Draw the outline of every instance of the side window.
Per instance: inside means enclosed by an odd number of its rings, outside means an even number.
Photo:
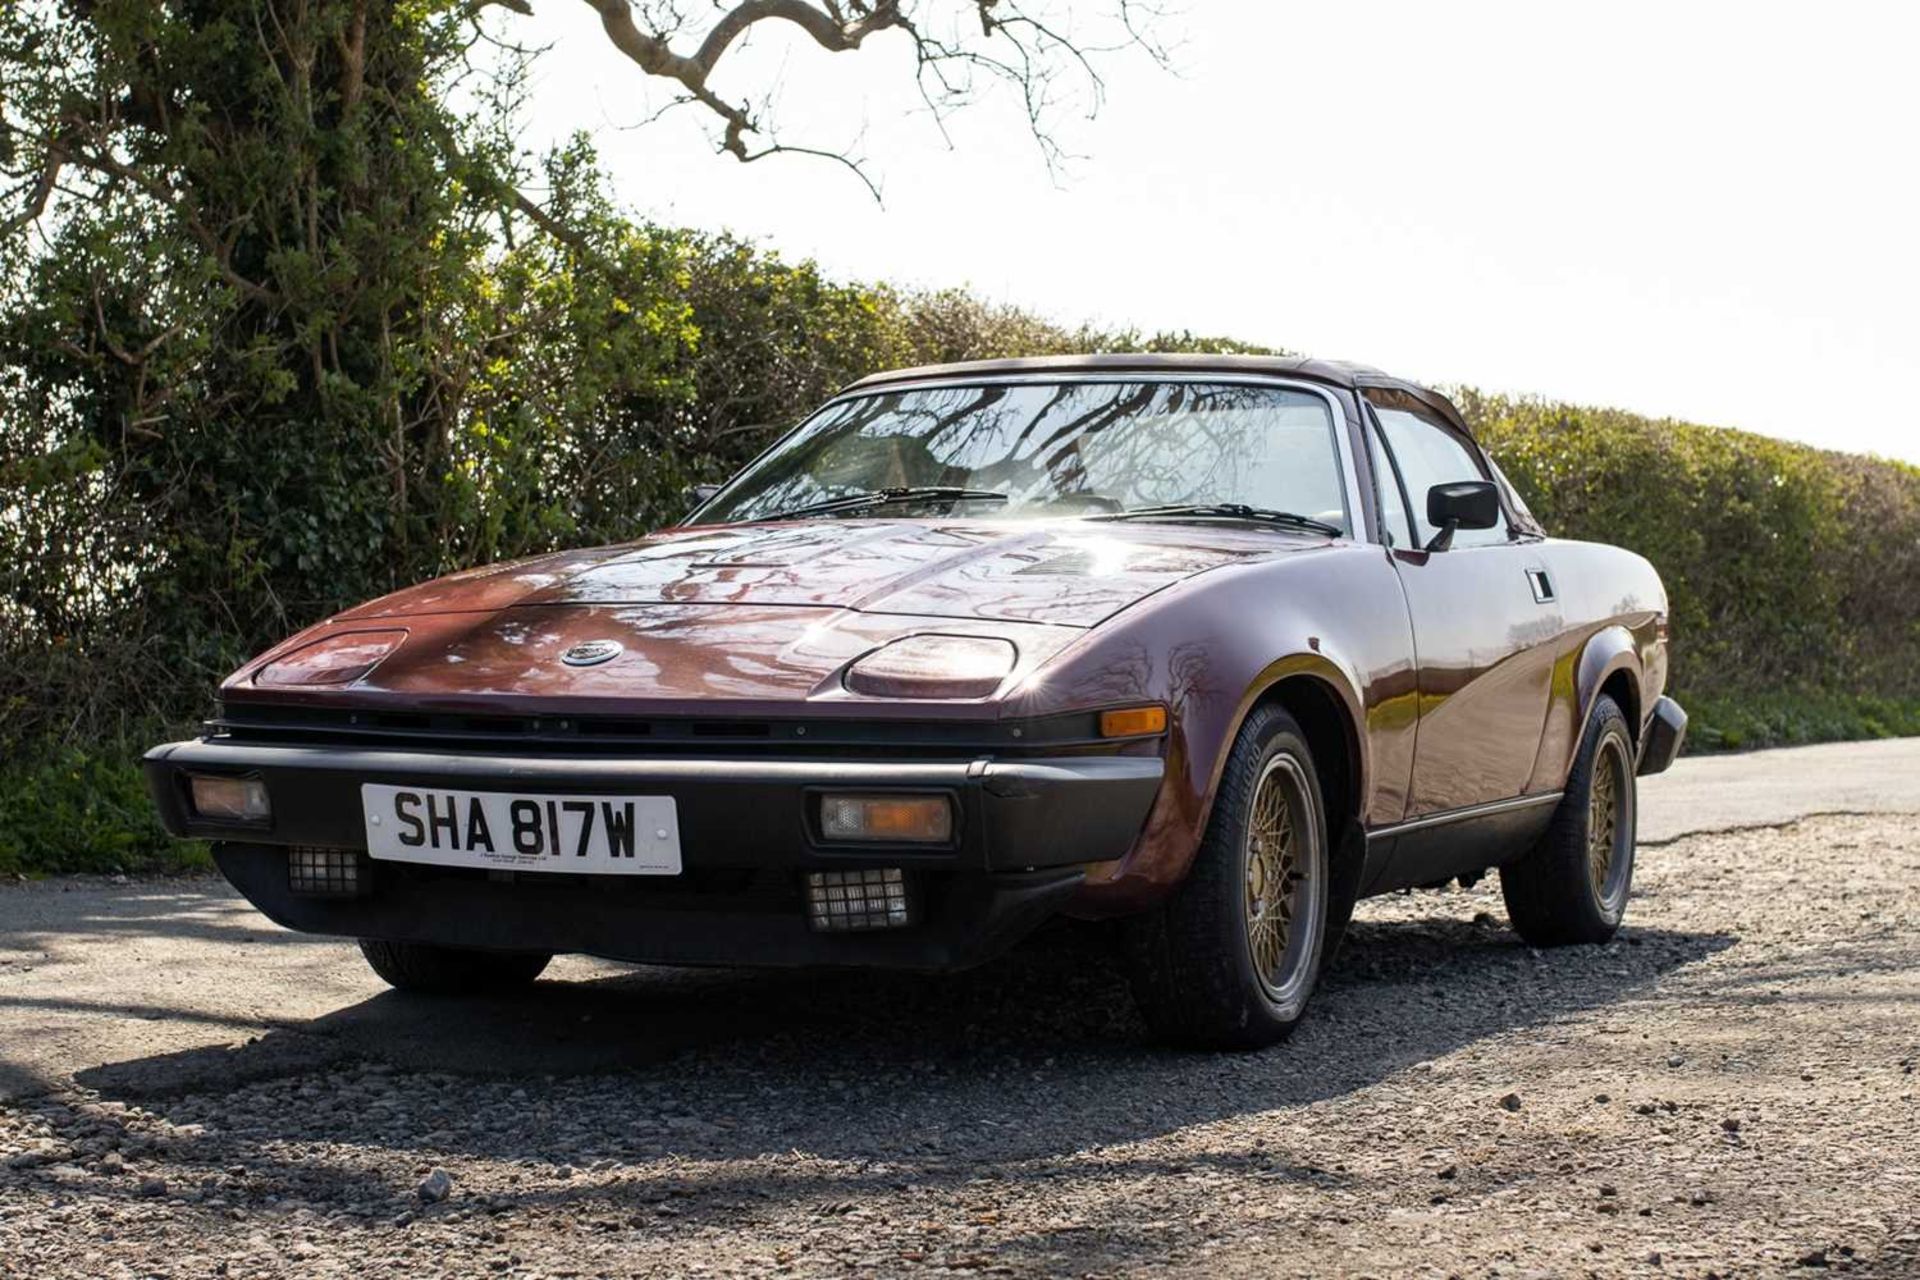
[[[1432,485],[1459,480],[1488,480],[1467,442],[1442,424],[1410,409],[1373,404],[1387,444],[1399,469],[1414,509],[1411,514],[1415,544],[1423,546],[1438,532],[1426,519],[1426,496]],[[1458,530],[1453,541],[1455,548],[1504,544],[1511,538],[1504,512],[1494,527],[1482,530]]]
[[[1399,479],[1383,446],[1379,429],[1370,426],[1366,432],[1375,480],[1378,490],[1381,521],[1390,546],[1409,550],[1418,546],[1414,539]]]

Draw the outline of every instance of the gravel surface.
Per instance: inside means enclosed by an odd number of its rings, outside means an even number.
[[[286,1053],[291,1024],[181,1073],[90,1070],[48,1092],[0,1104],[0,1277],[1124,1274],[1678,1276],[1920,1276],[1920,828],[1911,818],[1817,817],[1787,827],[1691,837],[1644,851],[1628,929],[1609,947],[1536,954],[1507,931],[1495,886],[1368,902],[1304,1029],[1286,1046],[1243,1057],[1172,1053],[1147,1045],[1098,931],[1063,930],[982,971],[950,978],[576,970],[516,1001],[438,1007],[382,995],[389,1029],[415,1013],[435,1032],[391,1062],[352,1047],[317,1056]],[[438,1040],[465,1059],[492,1042],[510,1069],[539,1059],[525,1027],[558,1041],[658,1036],[654,1055],[612,1071],[501,1075],[422,1070]]]

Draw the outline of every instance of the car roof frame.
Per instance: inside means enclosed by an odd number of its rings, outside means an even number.
[[[849,383],[836,397],[870,392],[889,385],[935,381],[963,381],[971,377],[1044,381],[1050,376],[1100,374],[1176,375],[1186,377],[1216,373],[1224,376],[1293,378],[1357,392],[1372,388],[1389,389],[1415,396],[1472,439],[1474,434],[1453,402],[1442,393],[1362,364],[1305,357],[1193,353],[1111,353],[1107,354],[1030,357],[935,364],[878,372]]]

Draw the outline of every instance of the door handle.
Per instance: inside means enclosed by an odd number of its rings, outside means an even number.
[[[1544,569],[1530,569],[1525,571],[1536,602],[1543,604],[1553,602],[1556,596],[1550,577]]]

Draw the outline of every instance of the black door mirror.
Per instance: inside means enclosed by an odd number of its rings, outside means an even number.
[[[704,505],[719,492],[723,486],[719,484],[699,484],[688,487],[683,493],[683,498],[688,503],[686,515],[690,515]]]
[[[1486,479],[1442,483],[1430,487],[1427,496],[1427,520],[1438,530],[1425,550],[1438,551],[1447,549],[1457,529],[1484,529],[1496,527],[1501,516],[1497,486]]]

